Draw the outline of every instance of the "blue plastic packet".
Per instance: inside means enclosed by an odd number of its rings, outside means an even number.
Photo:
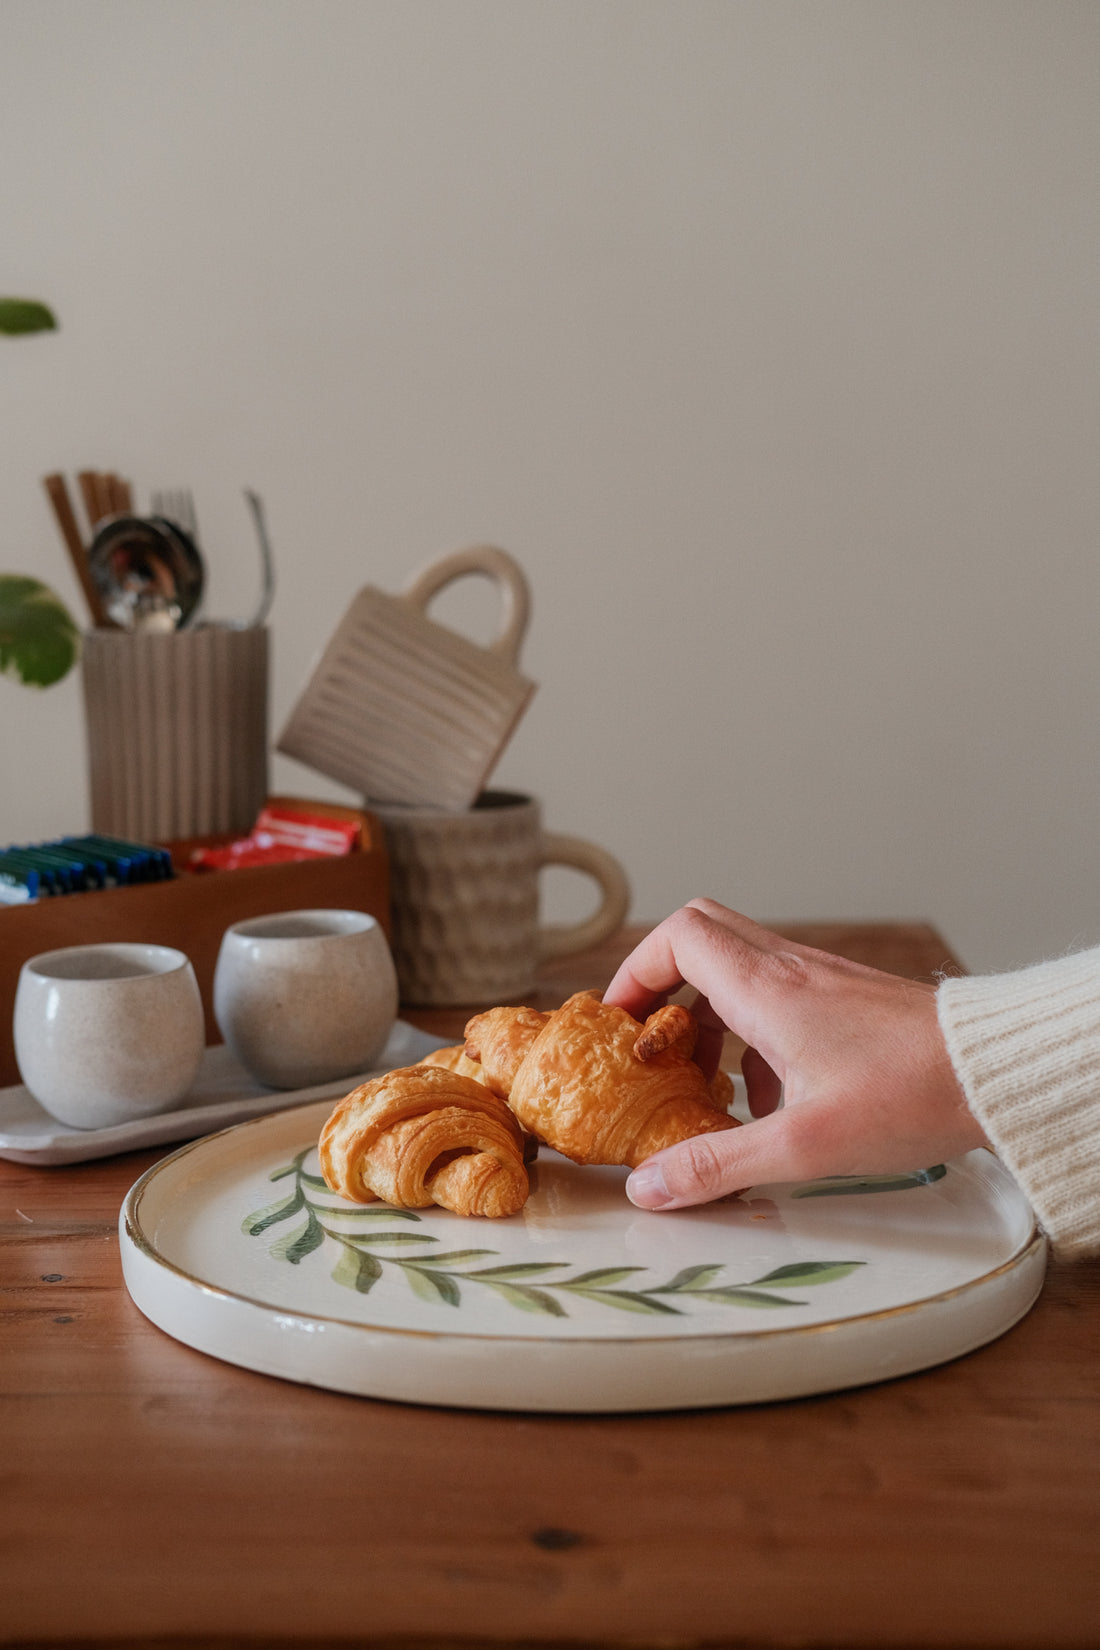
[[[0,905],[13,905],[31,902],[39,899],[40,879],[38,871],[28,867],[19,867],[7,861],[7,856],[0,852]]]
[[[83,849],[71,846],[65,839],[58,839],[41,845],[42,849],[72,864],[84,874],[84,886],[102,888],[108,886],[108,869],[106,861],[100,856]]]
[[[170,852],[166,849],[152,844],[132,842],[107,835],[93,833],[75,840],[77,844],[108,859],[112,854],[132,857],[137,873],[133,880],[150,881],[170,879],[174,874]]]
[[[169,851],[151,845],[135,843],[112,837],[93,833],[77,837],[72,836],[61,839],[66,847],[83,853],[104,865],[108,881],[121,885],[165,879],[173,875]]]
[[[37,862],[22,849],[11,847],[0,853],[0,866],[13,872],[35,872],[38,879],[37,897],[68,892],[68,879],[63,879],[54,867]]]

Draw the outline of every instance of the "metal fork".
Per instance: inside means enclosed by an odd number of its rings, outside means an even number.
[[[266,622],[275,595],[275,572],[273,555],[267,531],[263,501],[252,489],[245,489],[245,497],[251,513],[259,545],[261,570],[261,591],[257,606],[250,618],[240,621],[226,621],[234,628],[259,628]],[[199,543],[196,513],[191,491],[187,489],[161,489],[151,493],[151,508],[153,513],[177,524],[198,548]]]
[[[175,523],[197,544],[199,540],[196,512],[191,491],[185,488],[156,490],[151,495],[151,508],[153,513]]]

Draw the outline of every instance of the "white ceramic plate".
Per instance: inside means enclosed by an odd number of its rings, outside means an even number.
[[[349,1077],[295,1091],[278,1091],[260,1085],[241,1067],[223,1044],[207,1048],[194,1088],[182,1105],[166,1112],[106,1128],[82,1130],[61,1123],[42,1108],[24,1085],[0,1088],[0,1157],[37,1166],[56,1166],[86,1161],[137,1149],[189,1140],[252,1118],[299,1105],[311,1099],[333,1099],[345,1094],[368,1074]],[[397,1021],[375,1069],[381,1071],[417,1061],[433,1048],[444,1046],[444,1040]]]
[[[968,1352],[1002,1334],[1029,1309],[1042,1286],[1046,1245],[1021,1194],[995,1158],[984,1149],[916,1176],[764,1188],[704,1208],[661,1214],[638,1211],[624,1197],[625,1170],[580,1168],[544,1149],[533,1172],[533,1192],[523,1212],[504,1221],[467,1220],[443,1210],[403,1211],[348,1203],[328,1192],[319,1176],[315,1142],[332,1103],[316,1103],[231,1129],[181,1149],[146,1173],[126,1197],[119,1223],[124,1276],[133,1300],[156,1325],[191,1347],[247,1368],[335,1390],[403,1401],[495,1409],[590,1412],[702,1407],[788,1398],[899,1376]]]

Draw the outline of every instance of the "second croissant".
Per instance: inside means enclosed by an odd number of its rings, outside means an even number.
[[[689,1138],[739,1126],[726,1110],[733,1084],[723,1072],[710,1085],[693,1059],[697,1024],[687,1010],[676,1005],[658,1010],[643,1026],[625,1010],[604,1004],[597,993],[582,991],[549,1015],[527,1007],[491,1009],[466,1024],[465,1056],[481,1064],[487,1085],[505,1098],[525,1129],[575,1163],[636,1166],[656,1151]]]

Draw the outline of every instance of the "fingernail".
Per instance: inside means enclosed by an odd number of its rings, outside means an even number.
[[[660,1165],[656,1162],[648,1162],[635,1169],[628,1177],[625,1188],[629,1199],[639,1208],[656,1209],[664,1207],[672,1200],[666,1185]]]

